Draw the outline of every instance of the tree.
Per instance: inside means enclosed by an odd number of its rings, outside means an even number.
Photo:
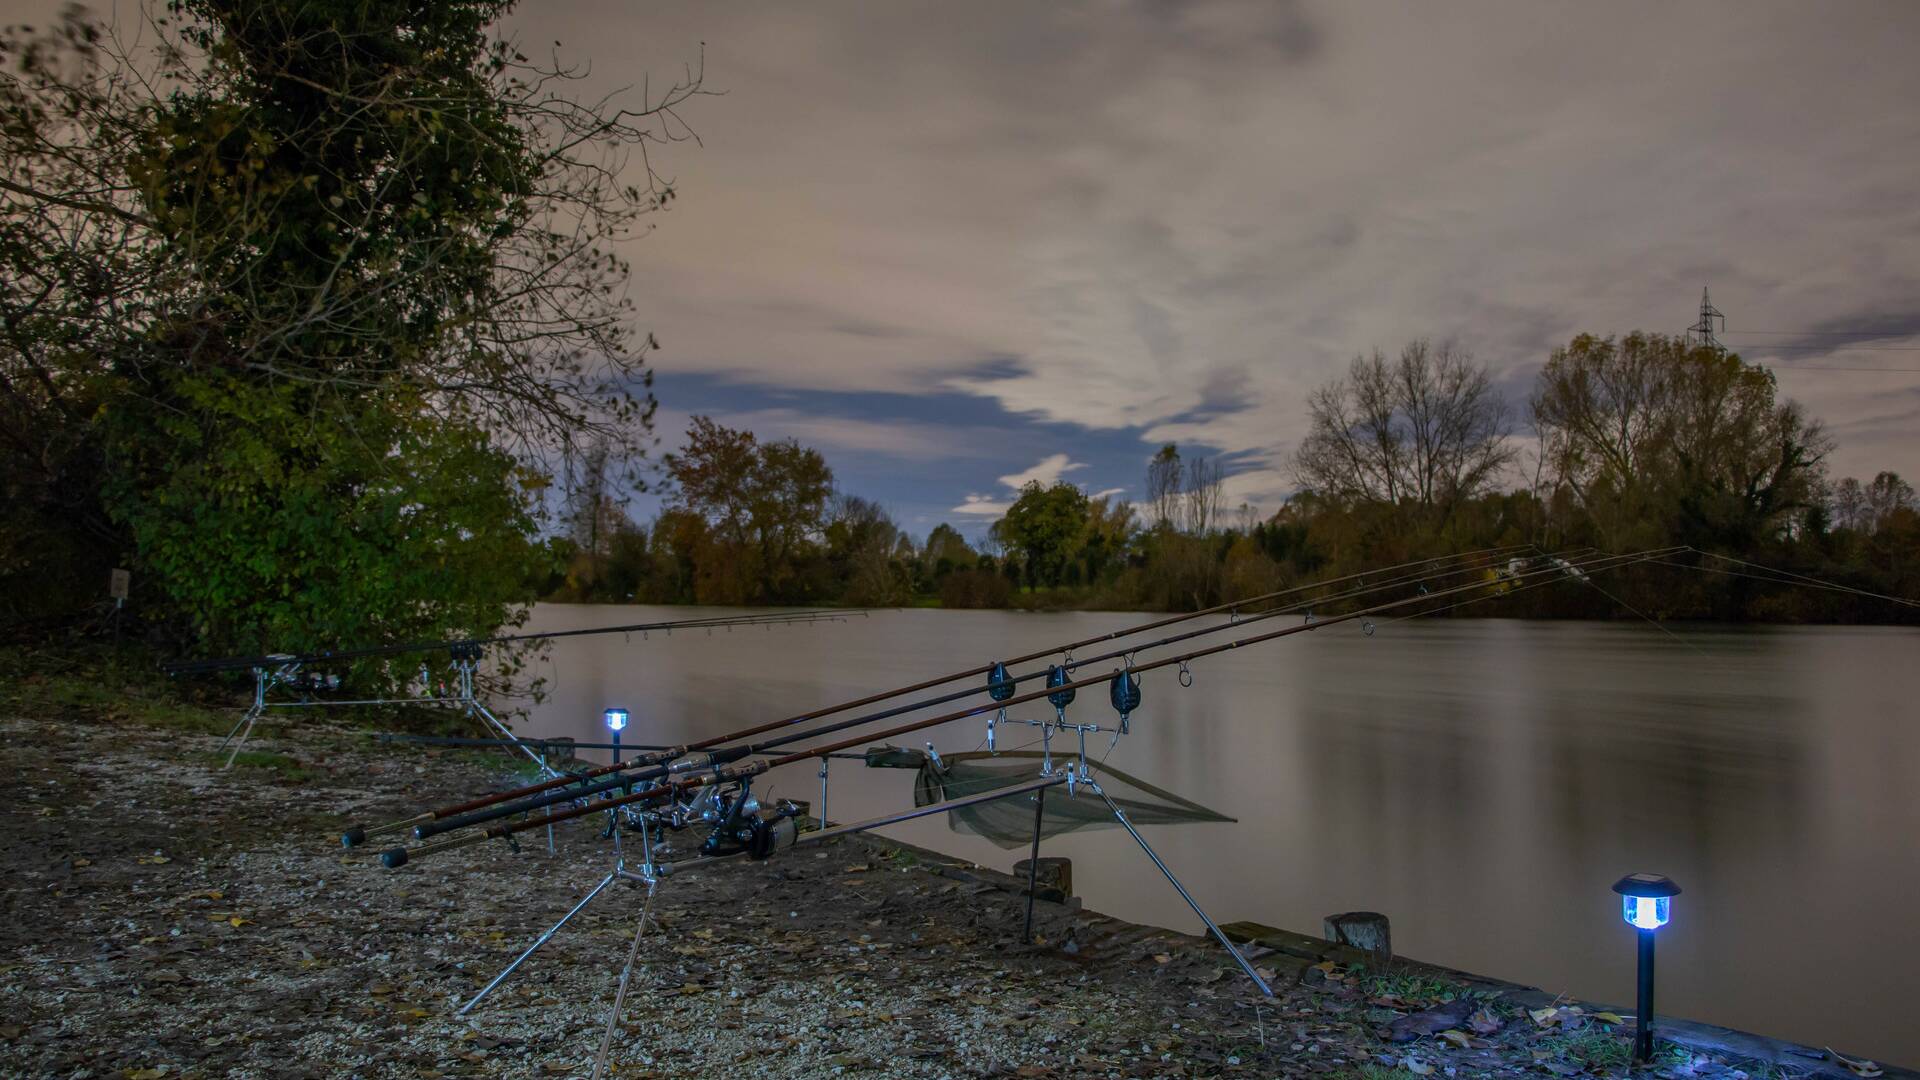
[[[1037,481],[1030,481],[1022,490],[1003,518],[993,526],[996,535],[1009,549],[1019,552],[1026,564],[1029,581],[1037,585],[1058,586],[1063,579],[1068,562],[1079,549],[1086,531],[1089,515],[1088,498],[1075,486],[1064,481],[1045,488]]]
[[[842,495],[834,499],[831,520],[825,530],[829,558],[843,584],[841,594],[845,603],[863,606],[897,606],[909,598],[909,580],[905,565],[899,558],[902,540],[910,543],[880,504],[857,496]]]
[[[1188,463],[1184,494],[1186,531],[1192,535],[1202,537],[1207,536],[1217,522],[1224,480],[1224,471],[1218,460],[1200,456]]]
[[[543,464],[604,436],[622,454],[644,453],[653,406],[644,362],[652,340],[632,341],[623,264],[609,248],[673,198],[647,148],[687,136],[676,108],[701,90],[697,73],[635,109],[567,97],[580,70],[538,67],[486,29],[509,5],[491,0],[335,2],[180,0],[149,19],[135,48],[72,8],[52,32],[13,31],[0,48],[14,68],[0,84],[0,391],[10,494],[32,500],[36,521],[68,519],[104,552],[132,551],[171,613],[209,649],[263,643],[289,648],[331,645],[427,623],[478,630],[505,617],[512,590],[450,608],[370,593],[321,624],[249,604],[191,577],[234,578],[284,599],[308,587],[310,529],[290,478],[327,477],[324,498],[340,508],[382,501],[406,510],[359,518],[363,554],[389,560],[348,570],[365,580],[433,564],[410,520],[438,515],[467,523],[449,541],[486,545],[513,531],[526,541]],[[476,467],[468,486],[438,483],[442,464],[410,456],[443,452]],[[472,517],[482,506],[502,513],[491,525]],[[218,516],[230,532],[195,527]]]
[[[1610,546],[1674,539],[1746,550],[1774,533],[1818,498],[1820,466],[1831,445],[1823,430],[1794,402],[1777,400],[1773,375],[1721,348],[1657,334],[1632,333],[1620,340],[1583,335],[1551,354],[1531,404],[1550,471],[1577,496]]]
[[[978,556],[959,531],[949,524],[943,522],[930,532],[923,550],[923,558],[932,568],[933,575],[937,578],[955,570],[972,568]]]
[[[1852,477],[1844,478],[1835,487],[1831,498],[1832,514],[1836,526],[1869,535],[1879,532],[1899,510],[1912,510],[1915,506],[1914,488],[1893,471],[1882,471],[1867,485]]]
[[[1149,461],[1146,483],[1146,503],[1151,519],[1151,527],[1162,531],[1174,528],[1183,478],[1183,467],[1176,445],[1169,443],[1163,445]]]
[[[798,581],[797,557],[803,543],[822,530],[832,486],[832,473],[821,454],[790,439],[762,444],[751,432],[727,428],[702,415],[692,418],[685,449],[669,459],[669,472],[676,486],[672,505],[704,520],[721,551],[699,560],[706,582],[701,602],[739,603],[793,598]]]
[[[1293,468],[1299,485],[1331,497],[1413,507],[1443,521],[1458,503],[1492,490],[1512,461],[1510,412],[1484,368],[1466,351],[1447,341],[1436,346],[1421,338],[1404,346],[1397,361],[1390,363],[1380,351],[1353,360],[1347,376],[1320,387],[1309,398],[1310,430],[1295,454]]]

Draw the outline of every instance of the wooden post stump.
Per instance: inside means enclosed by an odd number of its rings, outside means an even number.
[[[1375,912],[1348,912],[1324,917],[1324,940],[1358,948],[1371,954],[1375,963],[1384,964],[1392,959],[1389,918],[1385,915]]]
[[[1071,859],[1063,857],[1043,857],[1038,860],[1034,893],[1037,898],[1063,904],[1072,894]],[[1030,860],[1024,859],[1015,864],[1012,872],[1016,877],[1025,878],[1029,871]]]

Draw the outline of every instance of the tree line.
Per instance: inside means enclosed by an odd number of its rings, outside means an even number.
[[[670,458],[668,508],[646,526],[631,521],[595,479],[570,506],[545,595],[556,599],[729,604],[831,603],[968,607],[1196,608],[1331,576],[1467,550],[1504,546],[1625,551],[1681,544],[1893,595],[1920,595],[1920,520],[1912,487],[1894,473],[1833,481],[1824,470],[1833,440],[1798,404],[1780,397],[1771,373],[1714,344],[1636,332],[1618,338],[1582,335],[1552,352],[1522,407],[1505,400],[1485,367],[1456,344],[1414,340],[1393,357],[1374,351],[1308,397],[1309,430],[1290,460],[1298,492],[1269,517],[1223,507],[1223,463],[1164,445],[1146,464],[1140,503],[1088,495],[1073,483],[1027,484],[977,548],[948,523],[916,541],[873,501],[837,492],[822,455],[791,441],[769,443],[696,417],[684,452]],[[1855,595],[1772,586],[1704,562],[1705,574],[1671,566],[1635,567],[1601,589],[1532,589],[1497,606],[1506,615],[1601,617],[1641,612],[1667,617],[1798,620],[1898,619],[1909,610]]]

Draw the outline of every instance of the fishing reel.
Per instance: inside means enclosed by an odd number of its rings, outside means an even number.
[[[704,857],[721,857],[744,853],[754,860],[766,859],[779,850],[793,846],[797,839],[800,807],[791,801],[781,800],[772,806],[763,806],[744,786],[732,796],[717,793],[712,810],[716,825],[700,849]]]
[[[325,673],[306,671],[301,671],[281,679],[283,684],[298,692],[316,692],[337,691],[341,685],[341,677],[336,673]]]

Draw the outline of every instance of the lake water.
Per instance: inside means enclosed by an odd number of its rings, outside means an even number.
[[[1149,838],[1217,921],[1248,919],[1316,934],[1324,914],[1364,908],[1388,913],[1398,954],[1631,1006],[1634,944],[1609,885],[1628,871],[1664,872],[1685,889],[1660,940],[1660,1011],[1919,1065],[1920,1029],[1911,1020],[1920,978],[1920,630],[1846,627],[1671,627],[1678,639],[1648,625],[1479,619],[1383,623],[1372,637],[1347,624],[1196,662],[1190,689],[1165,670],[1144,676],[1144,703],[1109,763],[1239,820],[1148,829]],[[598,715],[607,704],[631,708],[630,742],[675,744],[1149,619],[1147,615],[910,610],[873,613],[834,623],[559,641],[541,667],[553,685],[522,731],[603,741]],[[1075,889],[1091,908],[1137,921],[1197,931],[1199,924],[1121,830],[1105,829],[1049,839],[1042,853],[1072,857]],[[841,822],[911,807],[911,773],[835,761],[829,815]],[[1005,870],[1025,855],[949,829],[940,817],[884,829],[885,834]],[[716,609],[541,605],[528,629],[556,629],[692,617]],[[772,794],[816,801],[816,767],[808,763],[771,774]],[[981,719],[926,733],[941,750],[973,750],[983,739]],[[1105,693],[1082,692],[1068,719],[1111,721]],[[1017,727],[1001,737],[1003,750],[1032,735]]]

